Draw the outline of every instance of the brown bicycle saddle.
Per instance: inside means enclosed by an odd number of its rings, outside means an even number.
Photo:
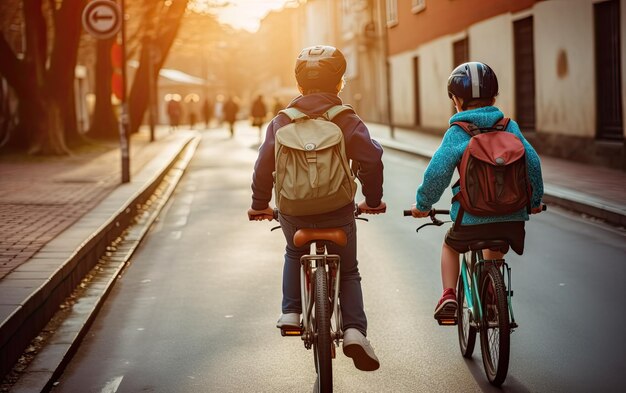
[[[340,228],[306,228],[297,230],[293,238],[294,245],[297,247],[303,246],[313,241],[330,241],[340,246],[345,246],[347,243],[347,236],[344,230]]]

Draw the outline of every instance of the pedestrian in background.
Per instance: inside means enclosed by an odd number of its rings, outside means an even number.
[[[198,119],[198,109],[200,98],[198,94],[192,93],[185,96],[185,100],[190,129],[194,129],[196,123]]]
[[[239,108],[238,104],[237,104],[231,95],[224,104],[223,110],[224,112],[224,119],[229,125],[230,134],[231,138],[234,137],[234,126]]]
[[[212,121],[214,107],[210,97],[206,97],[202,108],[202,114],[204,119],[205,125],[205,129],[208,129],[210,125],[211,119]]]
[[[259,95],[252,105],[251,111],[252,121],[252,127],[258,127],[259,133],[259,141],[261,140],[262,132],[262,126],[265,120],[267,113],[267,109],[265,104],[263,101],[263,96]]]
[[[178,95],[173,95],[168,102],[167,107],[167,111],[170,123],[170,131],[176,130],[180,123],[180,118],[182,114],[182,108],[180,102],[179,103],[180,98],[176,97]]]
[[[224,97],[221,93],[216,97],[216,101],[214,106],[214,110],[213,114],[217,122],[217,126],[221,128],[224,118]]]
[[[279,112],[283,109],[284,109],[284,105],[277,96],[274,98],[275,102],[273,112],[274,116],[277,116]]]

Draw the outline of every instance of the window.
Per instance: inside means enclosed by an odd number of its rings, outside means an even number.
[[[414,125],[419,126],[421,125],[421,113],[420,90],[420,83],[419,72],[420,74],[419,65],[419,57],[417,56],[413,58],[414,89],[414,98],[415,102],[414,103]]]
[[[386,0],[386,12],[387,26],[389,27],[394,26],[398,24],[398,21],[397,0]]]
[[[467,37],[454,42],[452,47],[453,53],[453,68],[455,68],[461,64],[469,61],[469,41]],[[456,113],[456,109],[453,102],[451,100],[451,113],[454,114]]]
[[[463,38],[463,39],[453,42],[453,60],[454,64],[453,67],[456,67],[461,64],[469,61],[469,43],[468,38]]]
[[[515,88],[515,112],[516,120],[523,131],[534,131],[536,127],[536,104],[534,54],[534,38],[533,16],[513,22],[514,40]]]
[[[612,0],[594,4],[596,85],[597,137],[604,140],[623,140],[621,81],[620,24],[620,4],[618,0]]]
[[[426,0],[412,0],[412,11],[413,13],[417,13],[423,11],[426,7]]]

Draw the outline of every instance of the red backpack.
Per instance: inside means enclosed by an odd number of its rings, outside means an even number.
[[[489,128],[479,128],[472,123],[464,122],[457,122],[451,123],[460,127],[472,137],[462,156],[458,169],[460,177],[457,183],[460,187],[460,191],[453,197],[453,201],[458,200],[460,204],[460,209],[455,224],[461,225],[464,210],[476,216],[494,216],[510,214],[526,207],[529,213],[532,193],[527,169],[525,149],[520,139],[512,133],[505,131],[510,119],[505,117]]]

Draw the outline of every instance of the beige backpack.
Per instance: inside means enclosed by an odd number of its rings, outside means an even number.
[[[275,202],[280,212],[287,215],[298,216],[326,213],[339,209],[353,201],[357,187],[353,173],[346,155],[342,130],[331,120],[344,110],[352,110],[350,106],[338,105],[331,108],[321,117],[314,119],[294,108],[288,108],[281,111],[291,119],[291,123],[279,129],[275,136],[275,170],[273,174],[275,191]]]

